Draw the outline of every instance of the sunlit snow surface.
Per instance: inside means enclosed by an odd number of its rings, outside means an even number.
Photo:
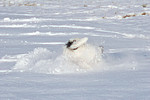
[[[4,0],[0,0],[0,82],[0,100],[74,100],[150,100],[150,27],[150,0],[74,0]],[[91,67],[91,69],[80,68],[76,63],[68,61],[63,54],[63,48],[66,42],[71,38],[75,38],[78,37],[80,38],[87,37],[90,39],[86,42],[96,48],[102,45],[104,48],[101,61]]]

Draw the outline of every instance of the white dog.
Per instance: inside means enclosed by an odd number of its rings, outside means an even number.
[[[67,60],[71,61],[76,64],[81,68],[87,69],[91,69],[94,65],[100,61],[101,61],[101,55],[103,51],[103,47],[97,47],[86,43],[88,39],[87,37],[83,38],[75,38],[71,39],[67,42],[65,47],[64,48],[63,54],[64,54],[66,58],[67,56]]]

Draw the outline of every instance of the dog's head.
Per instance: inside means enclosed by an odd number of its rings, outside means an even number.
[[[69,40],[66,44],[66,48],[73,50],[74,50],[78,49],[77,45],[76,47],[72,46],[77,43],[80,39],[81,38],[73,38]]]

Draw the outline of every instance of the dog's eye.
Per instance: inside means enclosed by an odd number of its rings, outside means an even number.
[[[77,50],[79,48],[73,48],[75,49],[71,49],[73,50]]]

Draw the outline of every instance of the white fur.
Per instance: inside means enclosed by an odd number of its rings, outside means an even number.
[[[94,66],[95,66],[95,64],[99,62],[100,60],[101,62],[101,55],[102,51],[100,47],[98,47],[85,43],[83,44],[79,47],[77,48],[79,49],[73,50],[69,48],[65,47],[64,48],[63,53],[67,59],[67,60],[71,61],[76,64],[81,68],[90,69]]]

